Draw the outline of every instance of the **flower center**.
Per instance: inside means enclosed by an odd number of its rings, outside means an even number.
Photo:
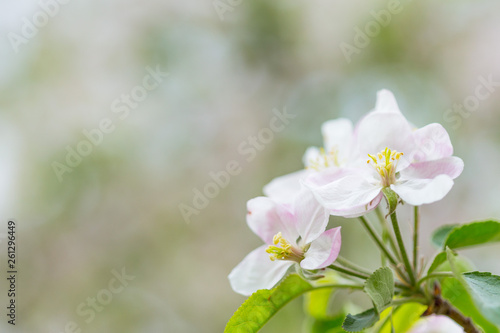
[[[386,187],[396,182],[396,168],[399,160],[403,154],[402,152],[397,152],[396,150],[392,150],[386,147],[385,150],[381,151],[377,155],[367,154],[370,158],[367,163],[372,165],[381,177],[383,186]]]
[[[317,171],[321,171],[327,168],[334,166],[339,167],[340,163],[338,159],[338,153],[337,149],[333,148],[327,153],[324,148],[320,148],[319,155],[313,158],[309,158],[308,163],[310,164],[305,169],[313,169]]]
[[[298,263],[304,259],[304,251],[294,246],[289,242],[282,236],[281,232],[280,232],[273,236],[273,241],[274,245],[279,245],[277,246],[269,245],[266,251],[269,255],[271,261],[275,261],[276,259],[281,260],[289,260],[294,261]]]

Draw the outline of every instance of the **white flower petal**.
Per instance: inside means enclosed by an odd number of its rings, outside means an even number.
[[[374,112],[387,113],[401,113],[398,106],[397,102],[392,92],[388,90],[384,89],[377,92],[377,96],[376,105],[374,111]]]
[[[442,125],[436,123],[432,123],[413,132],[413,135],[415,139],[416,146],[412,152],[406,152],[406,156],[411,162],[426,161],[438,159],[451,156],[453,153],[453,147],[451,143],[449,135]]]
[[[310,172],[306,170],[301,170],[279,177],[275,178],[269,183],[265,187],[264,185],[263,193],[274,200],[280,202],[288,203],[292,202],[294,196],[299,192],[301,188],[300,184],[300,180],[306,177]]]
[[[294,205],[294,213],[296,221],[296,227],[298,232],[301,237],[304,244],[308,244],[324,232],[329,220],[329,214],[319,203],[309,188],[303,188],[299,195],[295,198]]]
[[[419,320],[413,325],[409,333],[462,333],[464,332],[463,328],[454,321],[448,317],[443,315],[430,315]]]
[[[448,175],[450,178],[454,179],[462,173],[464,166],[463,160],[457,157],[451,156],[449,157],[443,158],[436,160],[414,163],[405,169],[401,171],[401,179],[413,179],[417,178],[424,179],[430,179],[442,174]]]
[[[341,216],[347,218],[353,218],[361,216],[366,214],[370,212],[376,208],[382,199],[383,198],[383,194],[381,191],[376,197],[367,204],[363,205],[359,205],[359,206],[354,208],[350,208],[348,211],[342,210],[331,210],[329,211],[331,215],[337,216]]]
[[[339,157],[340,160],[344,159],[348,157],[349,150],[353,136],[353,125],[351,121],[343,118],[338,119],[332,120],[323,123],[322,128],[321,128],[324,141],[324,146],[326,151],[329,152],[335,149],[340,156]]]
[[[391,188],[406,202],[411,205],[416,206],[427,204],[440,200],[450,191],[454,183],[452,179],[447,175],[440,175],[432,179],[416,179],[404,180],[395,184],[391,185]]]
[[[228,277],[232,288],[234,291],[247,296],[260,289],[271,289],[285,274],[289,267],[295,264],[291,261],[285,261],[279,260],[271,261],[266,251],[267,246],[265,245],[252,251],[232,270]]]
[[[312,172],[305,177],[302,181],[305,184],[309,184],[312,186],[317,187],[325,185],[331,182],[339,179],[353,173],[350,169],[344,168],[330,168],[320,171],[322,172]]]
[[[357,172],[351,172],[349,176],[342,177],[322,186],[317,186],[311,183],[305,182],[306,186],[310,187],[317,199],[325,208],[329,210],[332,215],[347,216],[359,216],[374,208],[378,202],[380,198],[381,185],[367,181],[365,177],[367,173]]]
[[[288,210],[286,205],[278,203],[271,199],[266,197],[258,197],[248,201],[247,206],[247,222],[251,230],[263,240],[267,244],[272,244],[274,235],[276,235],[279,231],[288,241],[295,241],[299,236],[297,231],[296,231],[294,219],[292,212]]]
[[[392,93],[386,90],[382,90],[377,95],[377,101],[375,109],[363,118],[358,123],[355,130],[356,142],[356,146],[360,154],[363,158],[368,154],[376,154],[387,147],[404,153],[408,153],[414,150],[415,144],[412,132],[413,128],[399,110],[398,106]]]
[[[316,161],[318,161],[320,157],[321,159],[321,154],[319,148],[315,147],[309,147],[304,154],[302,160],[305,167],[310,167],[314,165]]]
[[[323,268],[328,266],[334,262],[338,256],[341,246],[341,233],[340,231],[341,227],[337,227],[326,231],[311,243],[310,247],[305,254],[305,259],[302,260],[300,264],[302,268],[311,270]]]

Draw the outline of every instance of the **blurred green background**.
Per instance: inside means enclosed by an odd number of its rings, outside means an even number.
[[[482,80],[500,82],[500,2],[492,0],[468,1],[401,1],[382,28],[375,19],[391,2],[377,1],[210,0],[206,1],[71,1],[55,6],[45,25],[41,14],[36,34],[12,48],[13,33],[22,36],[23,26],[45,8],[39,3],[8,0],[1,3],[0,80],[1,232],[5,234],[7,220],[14,217],[18,226],[18,324],[14,330],[1,315],[1,332],[63,332],[71,321],[84,332],[222,332],[228,319],[245,298],[231,291],[226,275],[260,241],[245,224],[246,201],[261,194],[262,186],[275,177],[302,168],[302,154],[309,145],[321,145],[320,125],[329,118],[346,117],[355,121],[374,107],[376,92],[383,87],[393,91],[405,116],[418,127],[437,121],[447,128],[454,144],[455,154],[465,160],[465,170],[446,199],[422,208],[422,252],[428,256],[435,252],[427,238],[438,225],[499,216],[500,98],[498,83],[468,111],[458,111],[458,105],[472,101]],[[373,268],[380,264],[375,249],[356,220],[332,219],[331,225],[343,225],[343,256]],[[182,205],[191,205],[196,192],[212,181],[209,173],[222,171],[230,160],[238,161],[242,173],[232,177],[229,184],[187,221],[180,212]],[[115,126],[72,171],[63,173],[61,182],[54,170],[54,162],[64,164],[69,149],[75,149],[86,138],[82,132],[96,129],[105,117]],[[297,117],[249,160],[237,148],[268,125],[274,109],[285,110]],[[148,66],[170,74],[122,119],[113,110],[112,103],[142,84]],[[262,332],[301,332],[303,320],[301,300],[296,300],[270,321]],[[500,274],[499,245],[465,251],[478,269]],[[109,283],[122,268],[133,277],[120,292],[109,293]],[[368,26],[373,36],[347,60],[340,45],[354,46]],[[83,316],[77,309],[90,311],[89,299],[98,297],[107,303]],[[400,220],[407,235],[410,230],[410,212],[404,211]],[[5,239],[2,243],[0,269],[6,269]],[[5,279],[1,279],[1,302],[7,304]],[[356,301],[360,307],[368,303],[361,295]]]

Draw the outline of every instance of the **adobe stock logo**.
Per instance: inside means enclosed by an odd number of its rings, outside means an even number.
[[[63,182],[63,177],[66,173],[70,173],[82,163],[84,157],[91,155],[94,150],[94,148],[102,144],[106,136],[114,132],[119,122],[125,120],[131,113],[131,111],[139,107],[141,102],[145,101],[151,92],[159,87],[162,82],[169,76],[169,73],[161,71],[158,65],[154,69],[148,65],[145,69],[147,73],[143,78],[140,84],[136,85],[127,93],[123,93],[111,102],[110,109],[116,118],[103,117],[95,128],[90,129],[83,129],[82,133],[85,138],[81,140],[73,146],[69,145],[66,146],[66,155],[63,162],[55,161],[51,163],[52,168],[59,181]]]
[[[113,276],[108,282],[107,286],[96,293],[94,297],[89,297],[77,306],[75,311],[77,315],[81,317],[88,326],[96,317],[97,313],[101,313],[105,308],[108,305],[113,301],[115,295],[122,293],[129,284],[129,282],[134,280],[136,277],[126,273],[125,267],[123,267],[120,272],[114,269],[110,272]],[[82,329],[78,323],[74,321],[68,321],[64,327],[64,331],[60,333],[81,333]]]
[[[493,75],[491,73],[487,78],[480,76],[477,78],[479,82],[476,86],[473,93],[468,96],[460,103],[454,103],[452,108],[446,110],[443,115],[443,119],[448,122],[453,124],[453,129],[456,130],[462,125],[464,119],[469,118],[472,113],[477,111],[480,108],[481,102],[487,100],[496,90],[500,85],[500,81],[494,81]]]
[[[403,9],[401,2],[398,0],[390,0],[387,4],[387,9],[378,10],[378,12],[373,10],[369,12],[373,19],[366,23],[363,30],[356,26],[353,28],[355,33],[352,44],[342,42],[339,46],[347,62],[350,63],[354,54],[360,54],[362,49],[368,47],[371,42],[371,38],[378,36],[381,31],[381,28],[387,26],[391,23],[393,15],[400,13]]]
[[[224,16],[226,12],[233,12],[236,7],[240,5],[243,1],[244,0],[213,0],[212,3],[213,6],[218,15],[220,20],[224,22]]]
[[[21,45],[26,44],[38,34],[39,30],[47,25],[49,21],[49,19],[54,17],[60,12],[60,6],[68,3],[72,0],[41,0],[39,3],[40,9],[29,19],[26,17],[21,18],[23,23],[20,30],[20,34],[13,32],[9,32],[7,36],[14,51],[17,54]]]
[[[240,174],[244,168],[244,163],[250,163],[256,158],[259,152],[264,150],[274,139],[277,133],[282,132],[296,116],[287,112],[286,107],[281,111],[275,108],[273,111],[273,116],[269,121],[268,126],[260,129],[255,135],[251,135],[244,139],[237,147],[237,151],[241,158],[245,158],[243,162],[236,160],[231,160],[227,162],[224,169],[216,172],[213,171],[209,172],[210,181],[203,186],[191,189],[193,194],[190,204],[182,203],[178,205],[179,210],[185,222],[190,223],[193,215],[196,216],[203,210],[209,206],[211,200],[217,197],[221,191],[229,185],[231,178]]]

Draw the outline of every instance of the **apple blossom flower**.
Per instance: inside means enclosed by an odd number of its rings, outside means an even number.
[[[322,124],[321,130],[325,147],[309,147],[306,151],[303,157],[303,161],[305,169],[288,174],[274,179],[264,187],[263,191],[265,195],[281,202],[288,202],[292,193],[296,193],[301,189],[300,181],[315,174],[334,173],[346,165],[347,165],[352,151],[351,146],[353,142],[353,125],[351,121],[343,118],[330,120]]]
[[[437,315],[431,315],[417,321],[412,327],[408,333],[462,333],[464,332],[463,328],[454,321],[447,316]]]
[[[324,268],[332,264],[336,259],[339,253],[341,245],[340,227],[330,229],[325,231],[330,216],[319,204],[312,193],[304,187],[295,197],[291,204],[282,203],[266,197],[258,197],[250,200],[247,204],[248,211],[247,222],[252,231],[264,241],[265,245],[259,247],[246,256],[241,263],[236,266],[228,276],[233,290],[244,295],[249,295],[260,289],[270,289],[284,277],[289,268],[297,264],[304,270],[314,270]]]
[[[452,156],[453,148],[446,130],[440,124],[431,124],[416,130],[401,113],[392,92],[383,90],[378,92],[376,108],[359,121],[354,130],[350,165],[338,172],[308,177],[304,183],[313,191],[320,203],[334,215],[350,217],[360,216],[374,209],[380,202],[383,196],[382,189],[388,187],[398,194],[403,201],[416,206],[430,203],[440,200],[447,194],[454,184],[453,180],[460,175],[463,169],[463,162],[460,158]]]

